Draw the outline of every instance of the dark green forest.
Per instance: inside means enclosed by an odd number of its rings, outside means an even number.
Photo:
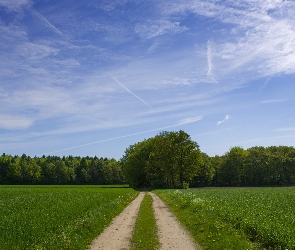
[[[224,156],[216,156],[212,157],[204,156],[206,162],[202,168],[199,176],[196,176],[195,181],[192,185],[201,186],[282,186],[295,185],[295,148],[286,146],[273,146],[267,147],[258,146],[245,149],[238,147],[233,147]]]
[[[0,158],[0,183],[3,184],[119,184],[123,183],[123,178],[120,163],[114,159],[91,157],[75,157],[71,156],[65,157],[50,156],[34,157],[27,156],[24,154],[21,156],[12,156],[3,154]]]
[[[119,184],[126,183],[135,188],[180,188],[214,186],[282,186],[295,185],[295,148],[286,146],[274,146],[266,147],[258,146],[245,149],[238,147],[234,147],[221,156],[209,156],[201,151],[197,142],[192,141],[188,134],[181,130],[177,132],[162,132],[153,137],[129,146],[120,160],[94,157],[77,157],[71,156],[63,157],[53,156],[31,157],[24,154],[20,156],[14,156],[3,154],[0,158],[0,184]]]

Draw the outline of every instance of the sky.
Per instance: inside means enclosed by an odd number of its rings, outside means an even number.
[[[67,156],[94,156],[120,159],[129,146],[158,134],[162,131],[185,131],[200,147],[201,151],[211,156],[224,154],[237,145],[246,149],[255,146],[295,146],[295,0],[98,0],[0,0],[0,153],[36,156],[48,155]]]

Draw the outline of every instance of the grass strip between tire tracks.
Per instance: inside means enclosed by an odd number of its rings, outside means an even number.
[[[152,206],[153,199],[152,198],[149,194],[145,194],[144,198],[141,204],[133,235],[132,240],[131,240],[133,247],[130,249],[139,249],[152,250],[159,249],[160,244],[158,240],[157,232],[157,228],[156,221],[154,216],[154,212]]]

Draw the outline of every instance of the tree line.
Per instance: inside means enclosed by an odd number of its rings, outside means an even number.
[[[3,154],[0,158],[0,184],[119,184],[123,183],[123,177],[120,163],[114,159],[91,157],[75,157],[71,156],[65,157],[50,156],[34,157],[27,156],[24,154],[21,156],[12,156]]]
[[[206,162],[202,167],[199,176],[196,176],[193,185],[198,186],[284,186],[295,185],[295,148],[287,146],[272,146],[268,147],[257,146],[246,149],[239,147],[233,147],[224,156],[216,156],[212,157],[204,156]]]
[[[199,187],[220,186],[282,186],[295,185],[295,148],[286,146],[273,146],[267,147],[257,146],[246,149],[239,147],[234,147],[221,156],[210,156],[200,151],[198,144],[192,141],[189,135],[182,131],[177,132],[163,132],[153,138],[148,139],[133,145],[126,149],[125,154],[122,159],[123,169],[126,179],[132,187],[171,188]]]
[[[211,157],[201,151],[198,144],[184,131],[174,132],[164,131],[153,137],[129,146],[120,160],[92,157],[61,157],[53,156],[31,157],[24,154],[20,156],[0,155],[0,184],[119,184],[126,183],[135,188],[179,188],[213,186],[278,186],[295,185],[295,147],[279,146],[264,147],[258,146],[245,149],[238,147],[233,147],[223,155]]]

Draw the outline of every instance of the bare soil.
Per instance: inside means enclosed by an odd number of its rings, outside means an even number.
[[[120,215],[119,215],[112,221],[111,225],[104,230],[93,242],[89,250],[126,250],[131,248],[131,240],[133,231],[141,202],[142,202],[144,196],[144,192],[141,192],[138,197],[127,206]],[[158,235],[161,246],[160,250],[177,250],[181,249],[190,250],[200,250],[201,248],[197,245],[189,234],[180,224],[160,198],[153,193],[149,192],[153,199],[153,207],[158,229]]]

